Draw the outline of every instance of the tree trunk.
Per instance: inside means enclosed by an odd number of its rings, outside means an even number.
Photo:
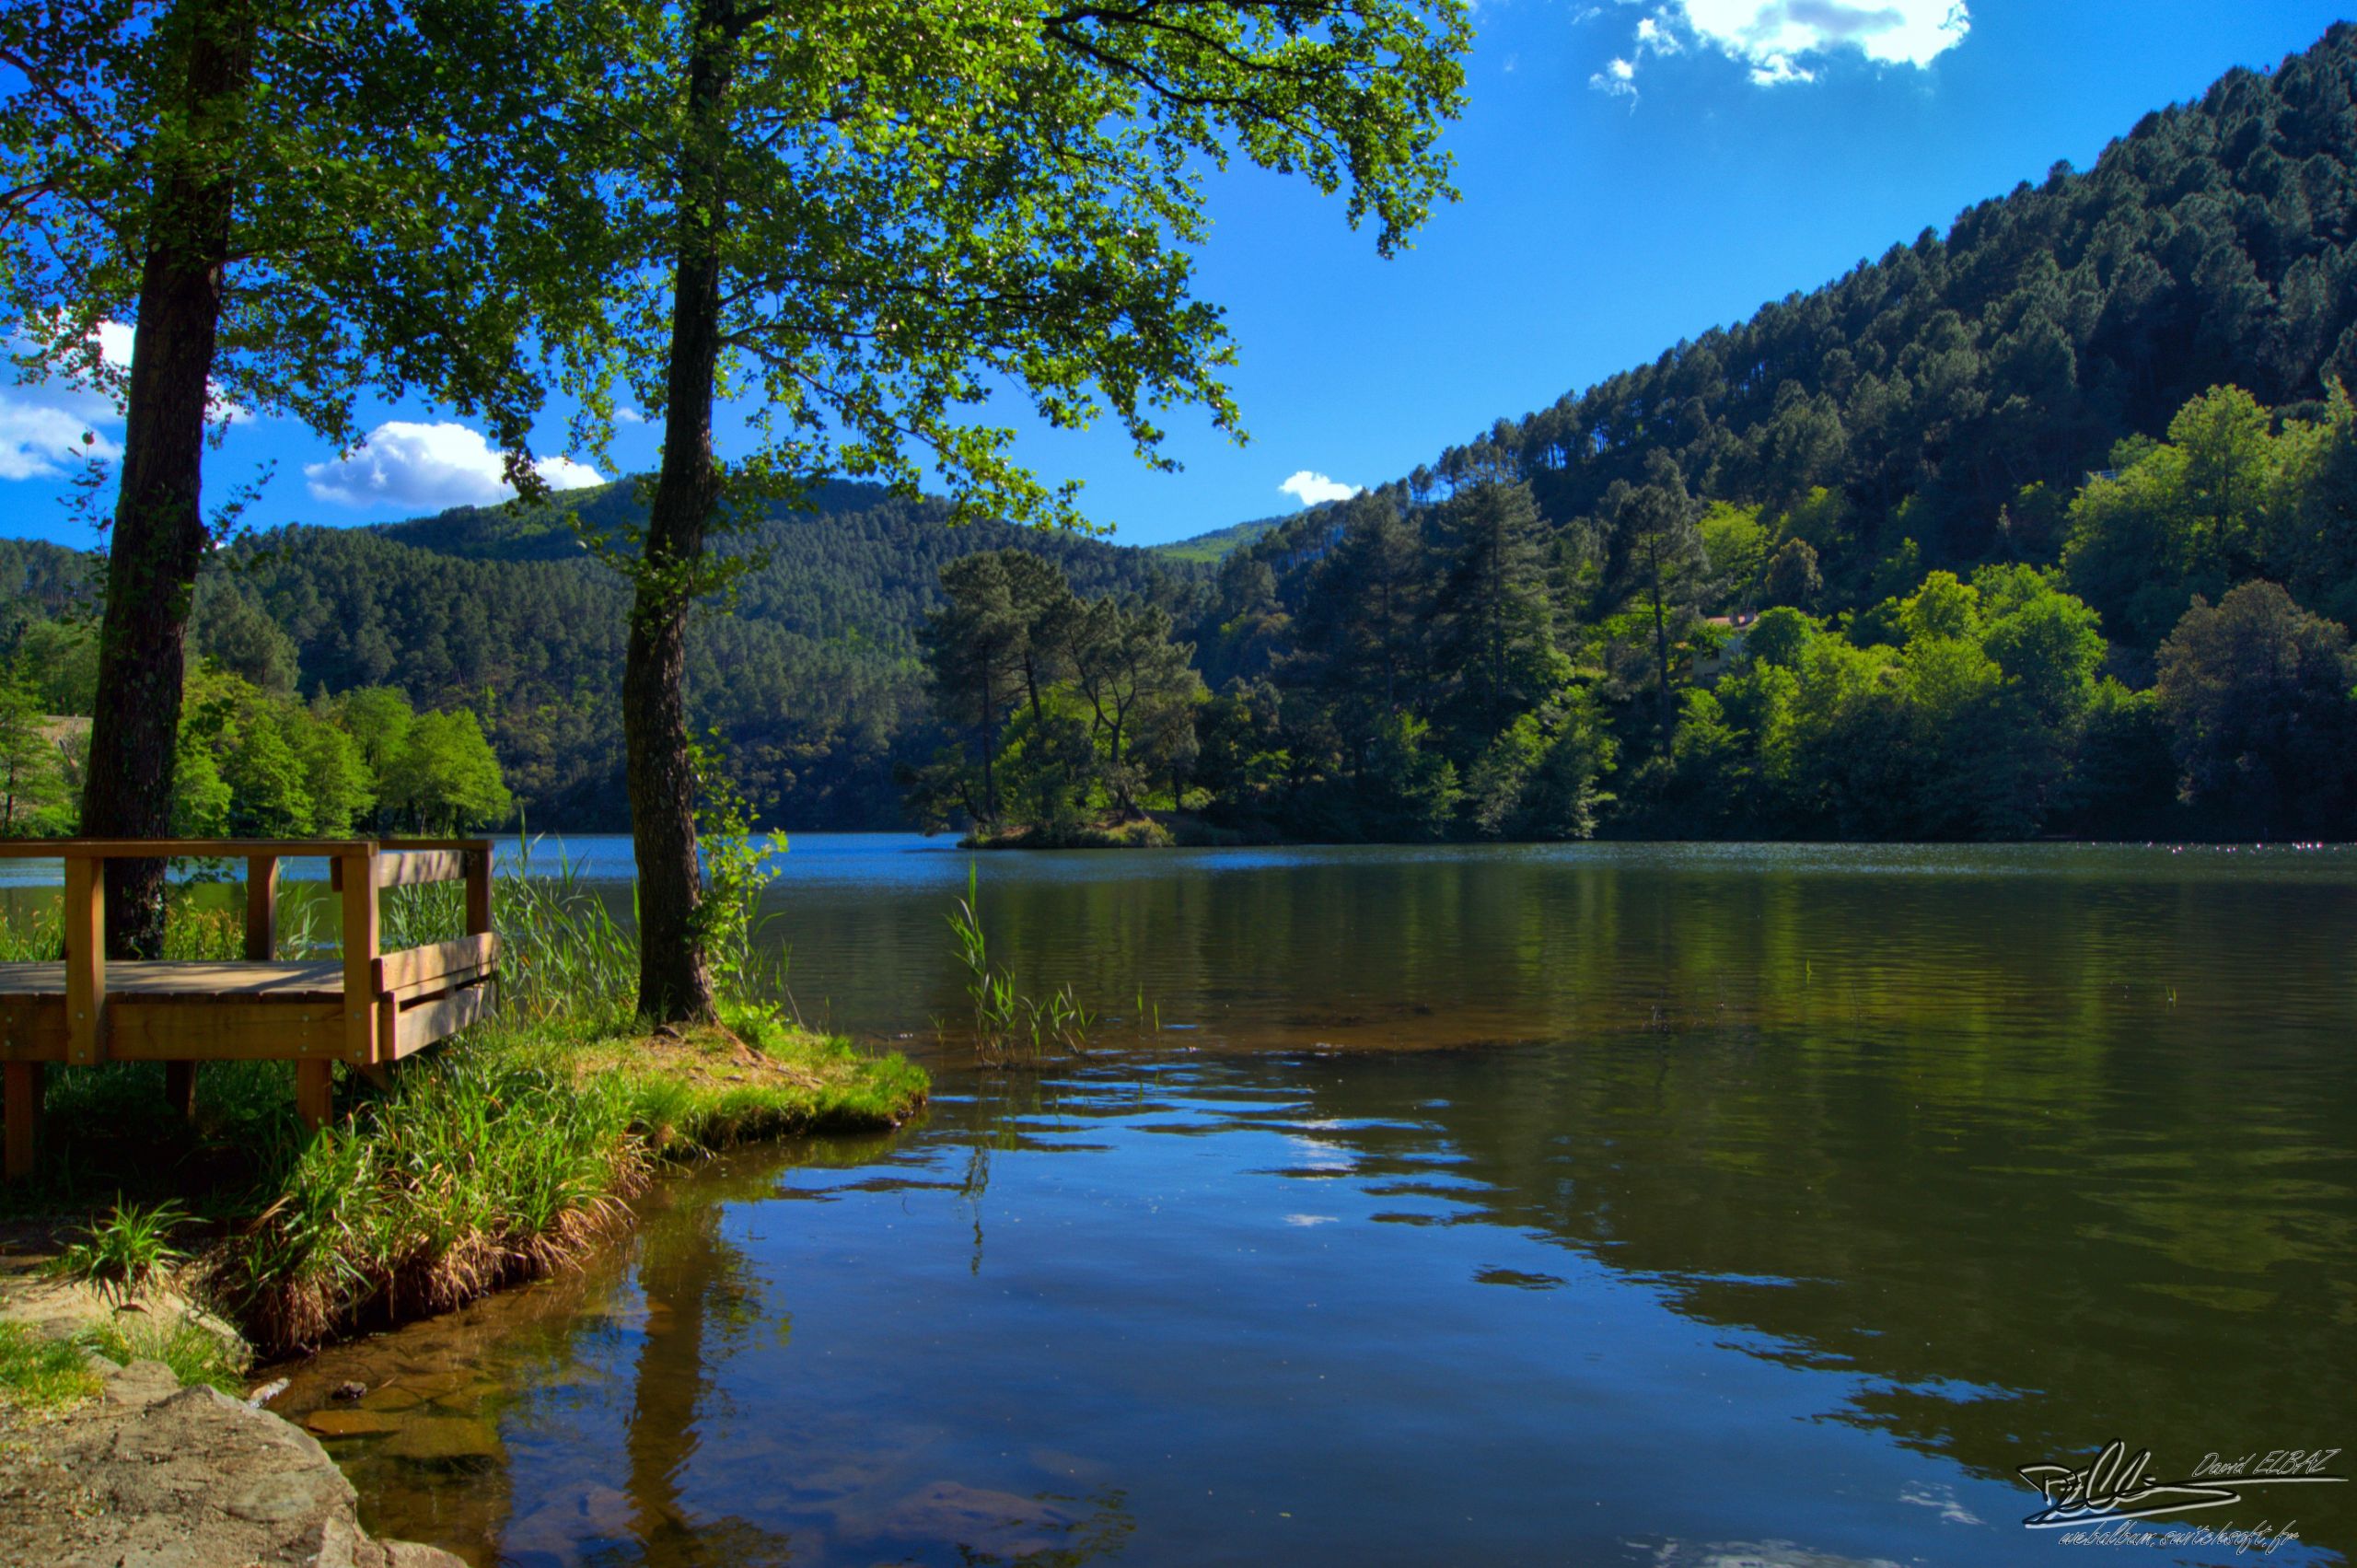
[[[713,403],[722,328],[720,231],[725,211],[722,175],[733,56],[728,6],[700,0],[689,73],[691,128],[680,162],[676,273],[662,459],[635,588],[622,689],[628,786],[638,881],[640,954],[639,1014],[649,1022],[702,1021],[715,1016],[715,998],[699,913],[702,892],[694,815],[695,784],[684,702],[684,641],[708,530],[721,496],[713,441]]]
[[[117,508],[113,521],[81,832],[101,838],[161,838],[169,832],[184,666],[184,645],[195,580],[207,543],[201,500],[202,457],[235,192],[203,150],[233,129],[238,99],[250,75],[251,22],[242,8],[182,0],[163,28],[186,30],[185,140],[160,170],[143,264]],[[113,958],[157,958],[163,940],[165,862],[110,859],[105,866],[107,946]]]

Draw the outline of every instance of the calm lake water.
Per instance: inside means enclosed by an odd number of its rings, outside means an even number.
[[[2015,1467],[2084,1462],[2115,1438],[2176,1481],[2204,1461],[2357,1445],[2357,851],[1576,846],[988,856],[981,864],[984,921],[1028,989],[1067,983],[1108,1017],[1105,1050],[1038,1074],[977,1074],[933,1030],[964,1007],[943,918],[969,862],[940,842],[807,836],[795,840],[772,908],[804,1016],[931,1060],[939,1094],[926,1120],[888,1138],[745,1151],[651,1194],[633,1241],[586,1272],[319,1357],[276,1407],[375,1430],[331,1440],[381,1530],[444,1544],[482,1564],[1215,1563],[1787,1565],[2252,1562],[2231,1547],[2087,1547],[2022,1523],[2040,1504]],[[2236,1500],[2141,1527],[2295,1530],[2268,1561],[2337,1564],[2357,1547],[2357,1482],[2245,1484]],[[346,1377],[372,1387],[358,1412],[327,1399]],[[572,848],[626,873],[613,842]]]

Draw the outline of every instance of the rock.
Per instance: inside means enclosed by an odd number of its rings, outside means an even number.
[[[584,1482],[574,1487],[514,1522],[501,1534],[502,1555],[522,1561],[563,1561],[580,1556],[583,1544],[600,1541],[624,1542],[635,1539],[638,1510],[627,1494],[598,1483]]]
[[[381,1544],[387,1559],[387,1568],[468,1568],[463,1560],[454,1554],[437,1548],[406,1541],[389,1541]]]
[[[126,1367],[114,1368],[110,1363],[101,1365],[101,1376],[106,1377],[106,1399],[111,1404],[144,1408],[180,1391],[180,1385],[176,1375],[162,1362],[138,1361]]]
[[[427,1416],[406,1420],[384,1448],[385,1455],[422,1466],[456,1470],[486,1469],[497,1463],[503,1454],[495,1430],[487,1423],[459,1416]]]
[[[428,1548],[402,1549],[370,1540],[358,1525],[354,1490],[316,1440],[281,1419],[203,1386],[181,1388],[159,1365],[103,1368],[104,1397],[40,1422],[32,1434],[8,1433],[0,1445],[0,1562],[54,1564],[59,1568],[210,1568],[221,1564],[278,1568],[457,1568],[458,1559]]]
[[[1074,1523],[1073,1515],[1045,1501],[939,1480],[901,1500],[889,1513],[873,1522],[873,1537],[946,1540],[964,1550],[1011,1560],[1042,1551],[1061,1543]]]
[[[382,1412],[396,1412],[412,1409],[424,1402],[424,1397],[412,1389],[397,1385],[385,1385],[372,1390],[359,1400],[361,1410]]]
[[[440,1398],[485,1382],[480,1374],[467,1370],[446,1370],[403,1374],[379,1392],[398,1388],[427,1400]]]
[[[312,1412],[303,1420],[304,1428],[318,1436],[330,1439],[385,1435],[401,1431],[403,1423],[389,1414],[364,1410],[322,1410]]]
[[[368,1391],[367,1385],[357,1381],[349,1380],[337,1384],[329,1396],[334,1400],[346,1402],[356,1402],[365,1397]]]

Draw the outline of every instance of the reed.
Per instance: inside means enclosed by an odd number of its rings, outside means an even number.
[[[967,975],[966,988],[972,1012],[972,1043],[979,1062],[993,1067],[1044,1060],[1058,1047],[1075,1053],[1085,1052],[1098,1018],[1081,1003],[1067,981],[1043,998],[1021,991],[1012,971],[996,966],[990,958],[988,936],[980,913],[978,870],[970,860],[968,891],[947,915],[958,958]]]

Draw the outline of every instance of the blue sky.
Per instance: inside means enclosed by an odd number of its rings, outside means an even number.
[[[1215,232],[1199,273],[1204,296],[1225,306],[1242,356],[1233,379],[1253,442],[1237,449],[1187,411],[1167,417],[1178,475],[1147,471],[1112,430],[1076,435],[1026,429],[1017,449],[1048,478],[1084,480],[1084,507],[1125,543],[1172,540],[1397,476],[1504,415],[1519,415],[1791,291],[1808,289],[2066,158],[2082,168],[2148,109],[2193,97],[2231,65],[2269,66],[2351,13],[2346,2],[2176,0],[1480,0],[1466,117],[1448,134],[1463,202],[1438,211],[1411,250],[1387,263],[1306,186],[1246,171],[1211,181]],[[289,420],[242,421],[209,461],[209,497],[277,464],[250,523],[359,524],[498,498],[496,460],[473,436],[420,405],[377,405],[363,415],[380,434],[349,462]],[[68,513],[58,442],[122,433],[108,411],[54,387],[0,388],[0,532],[88,545],[89,527]],[[653,431],[623,430],[613,453],[624,471],[653,466]],[[541,432],[562,466],[559,409]]]

